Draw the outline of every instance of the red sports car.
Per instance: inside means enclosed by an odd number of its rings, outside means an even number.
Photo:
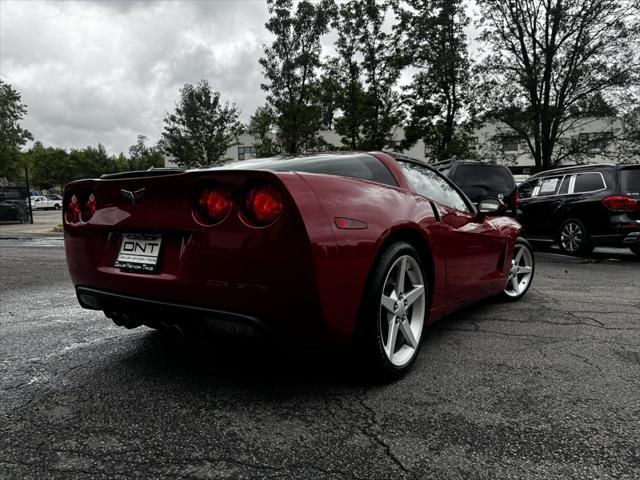
[[[468,303],[496,295],[513,300],[521,298],[530,287],[534,273],[534,257],[530,245],[518,236],[522,227],[514,220],[500,215],[503,206],[498,199],[482,199],[476,208],[458,187],[423,162],[398,154],[380,152],[291,156],[237,162],[224,167],[201,170],[162,169],[106,175],[99,179],[75,181],[66,186],[64,196],[65,247],[68,265],[80,304],[85,308],[101,310],[117,324],[130,328],[142,325],[175,329],[202,322],[223,329],[269,332],[281,337],[358,346],[368,365],[387,377],[404,373],[416,358],[425,326]]]

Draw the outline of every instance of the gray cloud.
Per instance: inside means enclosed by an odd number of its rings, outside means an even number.
[[[154,141],[159,138],[165,113],[174,108],[181,85],[206,79],[220,92],[225,100],[236,103],[242,112],[242,119],[246,121],[257,106],[264,102],[264,93],[259,89],[262,77],[258,60],[262,53],[262,44],[270,41],[264,26],[267,16],[266,1],[121,1],[99,0],[45,2],[0,0],[0,76],[20,91],[30,111],[23,124],[44,144],[72,148],[102,143],[112,152],[126,151],[140,133]]]

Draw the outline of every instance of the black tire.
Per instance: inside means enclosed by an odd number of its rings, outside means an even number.
[[[524,249],[528,250],[528,255],[530,256],[531,270],[531,274],[526,285],[527,286],[515,295],[510,287],[509,282],[513,277],[509,276],[505,290],[500,295],[500,300],[511,302],[520,300],[528,291],[533,281],[535,274],[535,257],[533,249],[530,243],[525,239],[521,237],[518,237],[515,244],[514,250],[514,254],[520,249]]]
[[[377,381],[390,381],[400,378],[410,370],[419,353],[422,338],[427,323],[430,301],[429,281],[423,260],[417,251],[411,244],[404,242],[396,242],[387,247],[377,260],[371,272],[366,285],[360,309],[358,324],[355,339],[355,352],[358,356],[357,361],[372,378]],[[415,338],[417,345],[409,361],[401,366],[394,365],[387,356],[384,346],[382,316],[382,309],[381,302],[386,280],[398,259],[404,256],[410,256],[418,266],[424,287],[424,300],[422,304],[424,309],[423,321],[419,338]]]
[[[61,207],[60,204],[54,204],[54,205],[53,209],[56,210],[60,210]]]
[[[636,256],[640,256],[640,245],[630,246],[629,248]]]
[[[576,218],[567,218],[560,226],[557,237],[557,241],[560,248],[565,254],[575,256],[584,256],[588,255],[593,251],[593,247],[588,230],[582,221]]]

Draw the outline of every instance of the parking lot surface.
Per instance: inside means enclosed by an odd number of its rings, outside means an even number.
[[[0,240],[0,478],[190,478],[426,478],[443,479],[517,478],[640,479],[640,261],[627,252],[602,251],[585,260],[546,252],[537,254],[538,266],[532,289],[520,303],[485,302],[471,307],[430,327],[414,369],[404,379],[388,385],[369,384],[345,366],[342,355],[324,352],[305,355],[248,340],[220,343],[202,340],[180,345],[149,329],[124,330],[114,326],[101,314],[79,308],[66,269],[61,237]]]

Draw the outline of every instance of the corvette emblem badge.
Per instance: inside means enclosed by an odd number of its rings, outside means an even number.
[[[121,189],[121,193],[125,199],[127,199],[131,200],[132,204],[136,205],[135,204],[138,199],[142,198],[145,192],[145,188],[141,188],[141,189],[135,191],[131,191],[123,189]]]

